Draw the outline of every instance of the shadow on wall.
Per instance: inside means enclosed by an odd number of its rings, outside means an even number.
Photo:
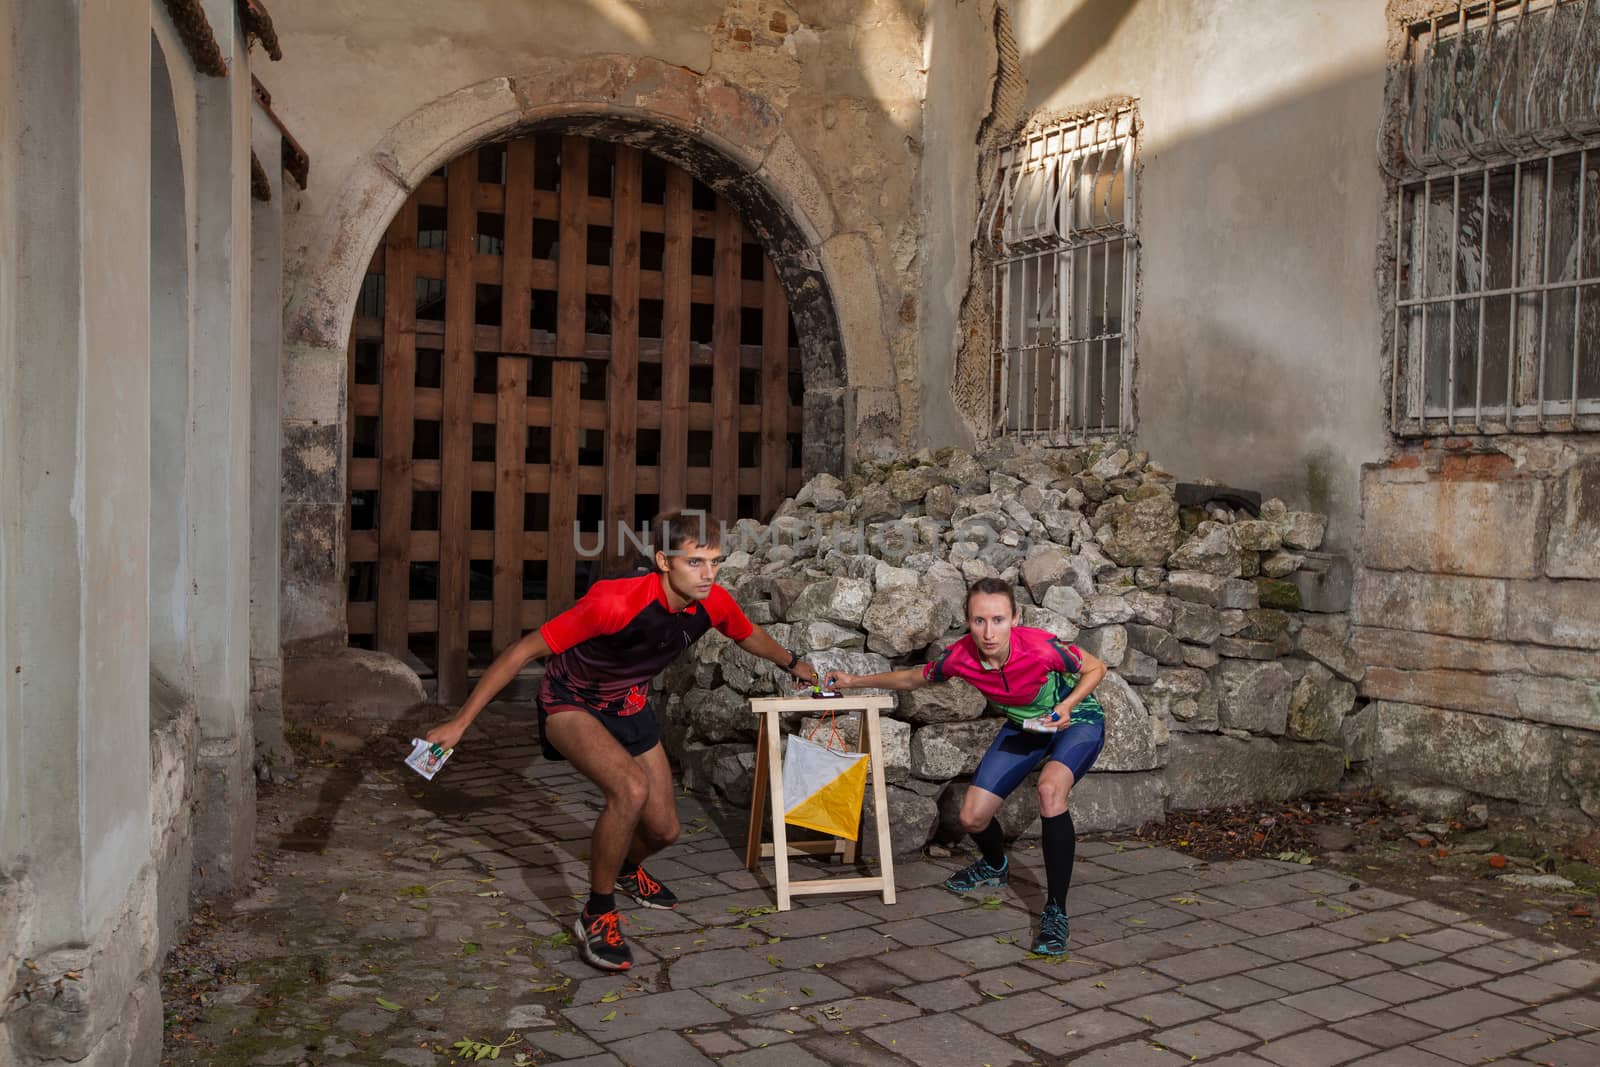
[[[1111,44],[1113,36],[1138,5],[1140,0],[1085,0],[1042,41],[1030,45],[1024,60],[1036,55],[1051,56],[1047,77],[1030,81],[1028,88],[1032,100],[1050,96],[1073,79],[1096,55]],[[1061,0],[1014,0],[1015,21],[1022,24],[1036,3],[1054,7]]]
[[[1380,287],[1392,284],[1384,183],[1375,150],[1384,72],[1375,66],[1350,73],[1171,141],[1148,127],[1140,179],[1140,277],[1136,323],[1135,405],[1139,442],[1183,478],[1210,476],[1329,513],[1329,544],[1346,549],[1356,540],[1360,465],[1380,458],[1387,445],[1388,353]]]
[[[1184,53],[1205,29],[1174,18],[1172,33],[1150,37],[1140,28],[1156,16],[1135,0],[1084,0],[1052,25],[1050,0],[1015,0],[1020,35],[1039,29],[1037,40],[1023,40],[1027,99],[1073,109],[1120,93],[1137,96],[1143,123],[1138,176],[1140,263],[1135,324],[1134,400],[1138,442],[1183,478],[1214,477],[1330,513],[1330,546],[1348,549],[1356,540],[1360,465],[1380,457],[1386,445],[1387,349],[1380,291],[1389,269],[1384,181],[1375,146],[1385,103],[1381,25],[1373,25],[1371,55],[1358,37],[1344,61],[1290,59],[1288,68],[1261,69],[1248,52],[1249,40],[1200,60]],[[947,394],[924,390],[934,426],[959,425]],[[965,189],[955,171],[946,180],[955,203],[981,198],[976,161]],[[946,231],[944,251],[965,249],[973,234]],[[929,372],[955,378],[941,356],[923,352]],[[957,45],[941,46],[937,33],[930,41],[932,68]],[[930,292],[952,292],[947,276],[926,278]],[[942,325],[930,322],[925,344],[939,344]],[[957,254],[946,269],[963,270]]]

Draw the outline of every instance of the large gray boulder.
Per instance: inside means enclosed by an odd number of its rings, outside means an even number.
[[[1160,671],[1157,680],[1145,690],[1143,695],[1150,710],[1155,714],[1166,716],[1173,720],[1175,728],[1199,731],[1214,730],[1219,726],[1217,700],[1210,678],[1205,671],[1192,668],[1167,668]]]
[[[1131,567],[1162,565],[1178,545],[1180,527],[1177,503],[1171,494],[1155,487],[1145,487],[1127,498],[1114,498],[1101,507],[1095,518],[1106,554],[1119,565]]]
[[[1068,585],[1058,585],[1049,589],[1040,602],[1040,606],[1074,623],[1078,623],[1082,621],[1086,603],[1084,599],[1075,589]]]
[[[969,453],[957,449],[942,463],[950,479],[955,485],[957,493],[962,496],[973,496],[987,492],[990,480],[989,471]]]
[[[1174,571],[1168,574],[1168,587],[1176,610],[1176,602],[1180,601],[1214,607],[1220,604],[1223,596],[1224,582],[1222,576],[1194,571]]]
[[[1276,524],[1261,519],[1245,519],[1232,524],[1232,528],[1240,546],[1247,551],[1276,552],[1282,544],[1281,534]]]
[[[802,487],[793,500],[797,505],[814,507],[817,511],[828,513],[839,511],[845,507],[846,499],[843,482],[833,474],[822,473],[815,476]]]
[[[898,587],[875,593],[863,617],[862,623],[867,632],[867,648],[895,658],[927,646],[949,628],[951,621],[944,603],[915,588]]]
[[[1075,641],[1079,635],[1079,627],[1068,619],[1048,609],[1025,604],[1021,606],[1021,623],[1025,626],[1047,631],[1065,641]]]
[[[1212,607],[1183,600],[1172,600],[1171,604],[1174,635],[1182,641],[1200,645],[1212,645],[1222,634],[1222,620],[1220,612]]]
[[[1125,623],[1133,618],[1133,608],[1125,598],[1116,594],[1106,593],[1087,598],[1081,620],[1084,626],[1095,627]]]
[[[1120,625],[1108,625],[1099,628],[1083,630],[1078,636],[1077,642],[1079,646],[1102,660],[1108,667],[1117,668],[1122,664],[1128,649],[1128,638],[1126,628]]]
[[[887,804],[891,846],[896,858],[909,858],[917,856],[932,837],[939,824],[939,807],[936,799],[890,783],[887,787]],[[870,786],[864,801],[864,816],[858,851],[862,859],[873,860],[878,859],[878,842],[876,808]]]
[[[1055,545],[1046,544],[1035,547],[1021,564],[1020,575],[1022,582],[1036,602],[1041,602],[1043,598],[1052,588],[1071,581],[1074,573],[1069,552]]]
[[[1313,662],[1307,666],[1306,672],[1291,694],[1287,723],[1287,735],[1293,739],[1308,741],[1331,741],[1338,737],[1344,717],[1354,704],[1356,693],[1355,685],[1340,679],[1320,664]]]
[[[285,719],[290,722],[345,720],[383,725],[401,722],[411,710],[428,699],[418,675],[396,657],[374,651],[347,647],[334,649],[317,648],[291,649],[284,659],[282,699]]]
[[[1164,821],[1166,805],[1166,784],[1160,772],[1125,773],[1105,773],[1094,771],[1073,788],[1070,803],[1075,829],[1081,833],[1088,833],[1135,829],[1149,822]]]
[[[1548,799],[1563,750],[1560,730],[1542,725],[1470,713],[1379,701],[1368,708],[1372,719],[1371,752],[1374,770],[1388,781],[1406,779],[1419,784],[1448,785],[1481,795],[1541,806]]]
[[[892,499],[903,506],[922,504],[929,490],[937,486],[949,486],[953,480],[949,474],[937,467],[925,466],[894,472],[884,484]]]
[[[867,487],[858,498],[855,517],[858,522],[865,525],[899,519],[904,515],[905,507],[897,501],[885,486],[875,483]]]
[[[987,703],[983,695],[965,681],[957,679],[925,686],[902,695],[896,713],[898,717],[918,725],[943,722],[970,721],[981,717]]]
[[[839,626],[833,623],[820,620],[812,620],[804,623],[793,624],[790,629],[790,648],[803,654],[826,649],[862,649],[865,643],[865,635],[857,630]]]
[[[911,743],[911,773],[916,777],[934,781],[943,781],[974,772],[1000,724],[997,720],[985,719],[969,722],[945,722],[920,727],[913,733]]]
[[[833,670],[854,675],[864,675],[884,673],[891,670],[891,663],[887,658],[877,653],[838,649],[816,651],[806,657],[821,679]],[[864,689],[851,691],[869,695],[884,695],[891,691],[880,689]]]
[[[935,485],[928,490],[923,499],[923,506],[926,516],[942,522],[949,522],[957,503],[956,491],[948,485]]]
[[[1320,663],[1347,681],[1360,683],[1365,674],[1365,666],[1350,647],[1335,637],[1313,627],[1302,627],[1297,639],[1297,647],[1299,651]]]
[[[1166,564],[1172,571],[1194,571],[1225,577],[1239,577],[1242,573],[1242,562],[1240,545],[1230,526],[1210,521],[1200,523],[1194,536],[1173,552]]]
[[[1222,727],[1281,736],[1286,728],[1289,703],[1293,681],[1287,670],[1279,663],[1229,659],[1222,662],[1216,672],[1219,695],[1219,718]]]
[[[682,713],[688,717],[692,738],[703,743],[712,744],[754,739],[757,735],[758,717],[751,712],[745,696],[731,687],[725,686],[713,690],[693,689],[682,700]]]
[[[1139,588],[1126,594],[1125,598],[1133,611],[1133,616],[1136,621],[1170,630],[1173,624],[1173,605],[1170,598]]]
[[[846,627],[860,628],[873,594],[872,584],[869,580],[844,577],[836,577],[809,584],[783,612],[789,622],[823,621]]]
[[[1117,674],[1108,674],[1096,688],[1094,694],[1105,711],[1105,743],[1094,767],[1104,771],[1133,771],[1154,769],[1159,763],[1152,719],[1139,695]]]
[[[1305,793],[1328,790],[1336,786],[1344,771],[1343,750],[1331,745],[1276,742],[1261,738],[1241,739],[1213,734],[1186,735],[1182,744],[1172,744],[1164,771],[1171,809],[1213,808],[1264,801],[1282,801]]]
[[[1320,547],[1326,532],[1327,520],[1325,516],[1309,512],[1288,512],[1276,525],[1284,546],[1291,549],[1302,550],[1314,550]]]
[[[1140,651],[1164,666],[1179,666],[1184,662],[1182,645],[1173,634],[1159,627],[1134,623],[1130,623],[1126,627],[1130,648]]]

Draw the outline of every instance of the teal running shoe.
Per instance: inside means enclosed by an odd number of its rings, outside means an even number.
[[[1009,872],[1009,858],[1005,859],[998,867],[990,865],[980,858],[942,883],[946,888],[956,892],[965,892],[984,887],[1004,887],[1008,884]]]

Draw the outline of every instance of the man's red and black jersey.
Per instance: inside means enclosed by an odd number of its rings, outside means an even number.
[[[646,708],[651,681],[713,626],[732,640],[743,641],[755,628],[726,589],[714,585],[709,596],[676,612],[670,608],[660,574],[653,572],[597,581],[575,605],[544,624],[539,632],[553,654],[547,661],[541,697],[546,706],[577,705],[605,714],[631,715]]]

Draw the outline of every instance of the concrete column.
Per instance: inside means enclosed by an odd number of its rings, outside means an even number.
[[[337,651],[345,646],[347,633],[347,488],[346,402],[347,356],[343,349],[291,343],[284,350],[283,461],[283,637],[306,650]]]
[[[199,84],[195,188],[197,253],[193,289],[195,324],[191,487],[197,507],[193,522],[191,615],[195,658],[195,698],[201,734],[197,772],[196,887],[203,893],[224,893],[238,884],[248,870],[254,829],[253,743],[250,716],[250,440],[250,115],[252,100],[248,60],[232,0],[207,0],[207,16],[235,76],[203,79]]]
[[[181,121],[176,99],[193,96],[194,86],[183,47],[174,40],[151,48],[151,224],[150,248],[151,442],[149,468],[151,487],[150,607],[150,670],[183,698],[193,697],[194,662],[190,622],[192,591],[190,551],[194,518],[190,483],[192,319],[191,287],[193,246],[181,128],[193,135],[193,110]]]
[[[270,764],[286,764],[291,756],[283,737],[282,700],[282,645],[280,629],[280,536],[282,328],[282,223],[284,191],[280,132],[258,104],[251,107],[251,144],[267,175],[272,198],[265,202],[252,200],[251,351],[250,642],[251,699],[255,758]]]
[[[148,307],[149,5],[60,3],[7,5],[1,28],[16,61],[3,90],[12,119],[0,148],[7,161],[6,261],[0,301],[11,307],[0,375],[0,483],[6,490],[0,516],[0,597],[5,646],[0,721],[6,745],[0,869],[20,873],[32,889],[23,942],[38,971],[0,974],[0,1062],[54,1059],[95,1063],[130,1062],[159,1052],[160,1015],[153,974],[153,925],[143,905],[151,838],[148,672],[149,386]],[[82,971],[71,1005],[12,997],[13,982],[56,979],[65,968]]]

